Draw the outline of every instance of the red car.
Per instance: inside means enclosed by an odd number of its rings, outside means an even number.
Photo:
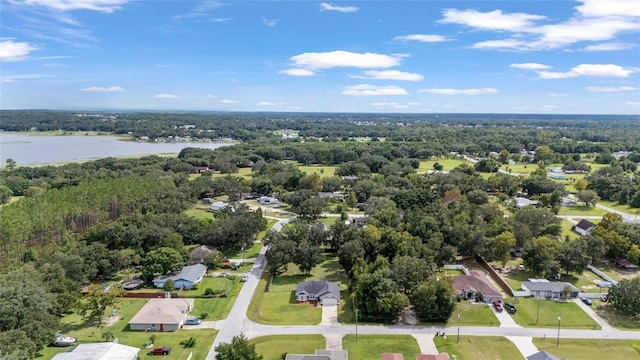
[[[494,303],[493,301],[493,306],[497,312],[502,312],[503,310],[503,308],[500,302],[496,301]]]
[[[150,350],[149,353],[151,355],[166,355],[170,353],[171,349],[170,347],[163,346],[159,346]]]

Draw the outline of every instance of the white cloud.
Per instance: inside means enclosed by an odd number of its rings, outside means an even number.
[[[436,94],[451,95],[475,95],[492,94],[500,92],[496,88],[465,89],[447,89],[423,89],[419,92],[424,92]]]
[[[469,9],[467,10],[448,9],[443,12],[443,18],[438,22],[447,23],[458,24],[485,30],[500,30],[517,31],[529,28],[533,25],[533,21],[545,19],[544,16],[522,13],[513,13],[505,14],[500,10],[496,10],[488,12],[481,12]]]
[[[567,94],[563,93],[549,93],[549,96],[554,97],[564,97],[568,96]]]
[[[541,79],[559,79],[581,77],[605,77],[626,78],[636,71],[630,69],[626,69],[620,66],[612,64],[581,64],[566,72],[537,71]]]
[[[157,94],[153,96],[154,98],[165,99],[177,99],[181,98],[180,96],[173,94]]]
[[[628,101],[624,103],[621,105],[625,106],[640,107],[640,102],[632,101]]]
[[[588,87],[587,86],[586,91],[591,92],[616,92],[633,91],[637,89],[635,87],[627,86],[621,86],[619,87]]]
[[[24,74],[20,75],[7,76],[0,78],[0,82],[5,83],[11,83],[20,82],[21,79],[29,79],[44,78],[55,77],[54,75],[34,74]]]
[[[364,75],[360,76],[349,76],[355,78],[367,79],[386,80],[414,81],[423,81],[423,76],[419,74],[415,73],[411,73],[394,70],[384,70],[380,71],[376,70],[369,70],[364,72]]]
[[[216,96],[211,94],[207,94],[206,96],[205,94],[205,98],[210,99],[215,99],[218,97]]]
[[[81,89],[80,91],[93,92],[121,92],[125,91],[123,87],[117,86],[111,86],[107,87],[91,86],[93,87],[89,87]]]
[[[224,104],[236,104],[241,102],[237,100],[235,100],[227,99],[223,99],[219,101]]]
[[[551,68],[551,66],[537,63],[515,63],[510,65],[511,68],[523,69],[530,70],[538,70],[547,69]]]
[[[13,62],[22,61],[28,58],[29,54],[33,51],[38,50],[38,48],[26,42],[16,42],[12,40],[7,40],[3,41],[0,41],[0,61],[5,62]]]
[[[474,43],[471,47],[473,48],[485,50],[493,50],[491,49],[500,50],[516,50],[523,51],[530,50],[530,46],[528,42],[522,40],[512,39],[505,39],[501,40],[491,40]]]
[[[111,13],[122,8],[122,6],[130,0],[9,0],[10,3],[17,5],[25,5],[47,7],[55,10],[62,11],[85,10],[91,10],[106,13]]]
[[[631,16],[640,17],[640,7],[638,4],[637,0],[609,0],[605,1],[599,0],[578,0],[584,4],[576,7],[576,10],[584,16],[588,17],[611,16]]]
[[[339,6],[332,4],[324,2],[323,1],[320,5],[320,10],[323,11],[335,11],[345,13],[357,12],[360,8],[353,6]]]
[[[259,106],[276,106],[283,105],[286,103],[280,102],[275,102],[265,101],[261,101],[256,104]]]
[[[299,76],[303,77],[308,76],[312,76],[316,74],[313,71],[305,69],[288,69],[284,70],[278,72],[284,74],[285,74],[293,76]]]
[[[431,43],[448,41],[451,40],[447,37],[440,35],[418,34],[410,34],[412,35],[401,36],[397,36],[393,38],[393,40],[400,41],[415,41],[427,43]]]
[[[366,84],[362,84],[360,85],[346,86],[342,94],[346,95],[357,96],[369,96],[392,95],[408,95],[406,90],[397,86],[378,86]]]
[[[340,67],[373,68],[387,68],[399,65],[401,61],[401,57],[396,55],[392,56],[383,54],[371,53],[357,53],[339,50],[321,53],[305,53],[294,56],[290,58],[292,66],[305,69],[312,71],[316,70]]]
[[[268,19],[264,17],[261,17],[261,20],[263,24],[269,27],[274,27],[277,25],[278,19]]]
[[[611,51],[626,50],[634,48],[636,46],[633,44],[613,42],[608,43],[601,43],[593,45],[589,45],[584,48],[584,50],[589,51]]]

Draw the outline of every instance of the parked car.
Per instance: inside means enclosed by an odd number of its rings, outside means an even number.
[[[603,302],[607,302],[608,300],[608,294],[605,294],[601,296],[600,300]]]
[[[193,317],[186,318],[185,325],[197,325],[201,324],[201,319]]]
[[[504,305],[504,307],[507,311],[507,312],[511,314],[515,314],[517,311],[516,307],[511,303],[510,302],[506,302]]]
[[[592,302],[589,298],[583,297],[579,299],[585,304],[589,306],[593,305],[592,304]]]
[[[170,353],[172,348],[164,346],[159,346],[150,350],[149,353],[151,355],[166,355]]]
[[[242,282],[244,282],[248,281],[248,275],[244,274],[242,277]]]
[[[495,301],[494,303],[493,301],[493,306],[497,312],[502,312],[503,310],[503,308],[501,302],[497,301]]]
[[[134,290],[142,288],[144,285],[144,281],[140,279],[135,279],[131,280],[126,280],[122,282],[122,288],[126,290]]]

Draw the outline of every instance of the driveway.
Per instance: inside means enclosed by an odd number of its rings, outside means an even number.
[[[339,325],[338,320],[338,307],[337,305],[335,306],[326,306],[322,307],[322,319],[320,323],[320,325]]]

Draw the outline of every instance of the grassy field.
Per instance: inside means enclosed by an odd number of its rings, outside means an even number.
[[[450,356],[455,355],[455,359],[462,360],[475,360],[479,359],[488,360],[507,360],[524,359],[514,344],[504,337],[475,336],[460,336],[460,341],[456,344],[456,336],[448,336],[446,339],[442,337],[435,337],[434,341],[439,352],[447,352]]]
[[[568,220],[564,219],[563,219],[561,223],[561,227],[562,229],[561,236],[564,240],[567,236],[571,239],[576,239],[580,237],[580,235],[576,233],[576,232],[572,230],[574,225],[573,223]]]
[[[619,328],[623,330],[640,330],[640,321],[637,319],[631,318],[627,316],[616,313],[610,304],[597,301],[595,301],[593,307],[597,314],[602,318],[609,324],[614,327]]]
[[[192,208],[185,211],[186,214],[197,219],[213,219],[213,214],[207,210],[210,208],[206,205],[198,204],[193,206]]]
[[[640,209],[634,208],[632,208],[628,205],[621,205],[617,203],[609,201],[599,201],[598,203],[611,208],[618,211],[633,215],[640,215]]]
[[[474,304],[469,301],[461,301],[456,303],[454,310],[447,323],[447,326],[457,326],[459,324],[463,326],[467,325],[468,326],[472,325],[477,326],[499,326],[500,323],[494,314],[492,308],[481,303]],[[460,314],[460,322],[457,317],[458,311]]]
[[[600,328],[578,305],[572,302],[559,302],[545,299],[523,298],[518,298],[514,303],[517,309],[517,313],[512,315],[515,322],[524,327],[546,327],[553,328],[558,326],[558,315],[561,314],[561,328],[578,328],[587,329]],[[539,314],[538,311],[538,304],[539,306]]]
[[[111,330],[119,341],[122,344],[140,348],[139,356],[146,356],[147,351],[143,346],[148,342],[150,333],[142,331],[129,331],[128,322],[146,302],[146,299],[136,299],[124,298],[119,300],[118,311],[118,316],[114,318],[107,317],[107,321],[112,320],[113,322],[100,328],[86,324],[77,314],[71,314],[62,318],[60,331],[65,334],[76,338],[78,343],[103,342],[101,334],[107,330]],[[153,332],[156,337],[154,344],[158,346],[168,346],[172,348],[172,353],[162,359],[180,360],[187,359],[190,352],[194,352],[192,359],[205,359],[217,331],[213,329],[197,329],[193,330],[184,329],[173,332]],[[38,353],[38,359],[50,359],[58,353],[64,352],[68,348],[47,347]],[[191,336],[197,339],[195,347],[187,349],[182,346],[180,342],[188,340]],[[106,312],[110,313],[111,309]]]
[[[265,272],[255,292],[247,314],[250,319],[257,322],[273,325],[314,325],[319,323],[321,319],[321,309],[309,304],[295,304],[295,290],[298,282],[323,279],[342,283],[346,283],[346,276],[342,270],[336,256],[327,256],[325,261],[314,268],[310,274],[302,274],[294,264],[289,264],[288,270],[273,279],[268,291],[265,292],[269,275]],[[339,314],[346,305],[346,301],[340,301]],[[340,288],[346,288],[345,284]]]
[[[640,358],[640,341],[618,340],[582,339],[560,339],[559,343],[559,347],[556,347],[556,339],[548,337],[544,339],[540,338],[534,338],[533,343],[540,350],[546,351],[560,358],[567,359],[596,360],[606,359],[609,360],[619,360],[636,359]]]
[[[415,354],[419,354],[420,350],[417,341],[411,335],[359,335],[356,340],[355,335],[347,335],[342,339],[343,349],[348,351],[349,360],[379,360],[381,357],[381,353],[403,353],[405,359],[415,359]]]
[[[316,349],[324,349],[326,345],[325,338],[321,335],[300,335],[296,336],[267,336],[255,338],[250,340],[250,343],[254,345],[258,354],[263,356],[263,360],[280,360],[283,353],[300,354],[314,354]]]
[[[299,169],[303,172],[308,175],[311,174],[316,174],[320,175],[321,178],[327,177],[331,177],[335,175],[335,171],[336,167],[335,166],[331,166],[311,165],[312,166],[298,165]]]
[[[456,167],[464,163],[467,164],[472,165],[472,163],[468,161],[461,159],[439,159],[433,160],[421,161],[419,167],[416,171],[419,173],[426,173],[430,171],[434,170],[433,165],[437,162],[443,166],[443,171],[449,172]]]

